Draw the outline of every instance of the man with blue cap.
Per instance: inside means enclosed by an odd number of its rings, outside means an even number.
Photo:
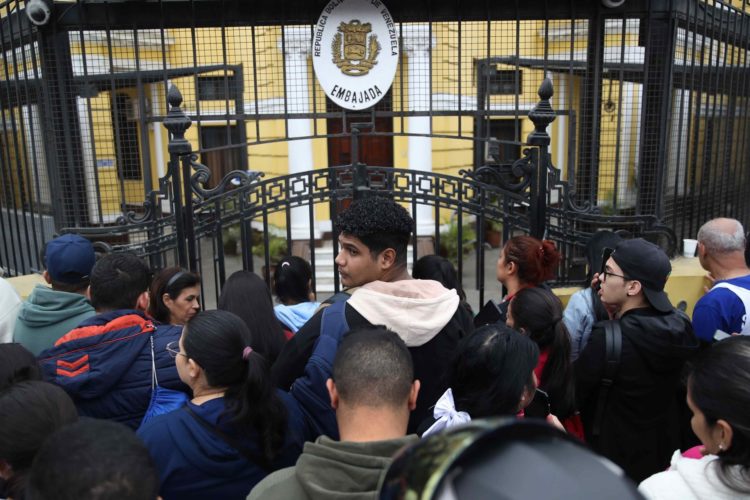
[[[89,275],[95,263],[95,251],[90,241],[76,234],[65,234],[48,242],[44,251],[44,260],[46,269],[43,274],[44,279],[51,287],[37,285],[28,298],[21,306],[14,329],[14,341],[20,343],[35,355],[53,346],[58,339],[80,324],[84,320],[94,315],[95,311],[88,299]]]

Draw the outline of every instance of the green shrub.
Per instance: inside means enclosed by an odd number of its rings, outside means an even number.
[[[448,230],[440,233],[440,255],[450,260],[457,267],[459,254],[458,233],[458,224],[455,222],[451,222],[448,228]],[[462,257],[473,251],[476,245],[476,233],[472,223],[463,224],[461,237],[462,245]]]

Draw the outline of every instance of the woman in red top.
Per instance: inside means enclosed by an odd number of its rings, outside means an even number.
[[[580,416],[576,413],[573,372],[573,366],[571,360],[571,347],[569,334],[562,319],[563,309],[560,300],[551,291],[540,288],[525,288],[518,291],[511,302],[508,313],[507,324],[530,337],[540,348],[540,357],[534,371],[539,381],[539,387],[549,395],[551,412],[558,416],[568,432],[582,438],[583,432]]]

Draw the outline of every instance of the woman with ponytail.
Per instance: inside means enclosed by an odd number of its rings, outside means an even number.
[[[282,324],[286,332],[290,332],[291,336],[310,319],[320,306],[319,302],[315,301],[315,295],[312,289],[312,268],[306,260],[296,256],[287,256],[277,264],[273,278],[273,291],[279,303],[274,308],[274,312],[277,318]]]
[[[254,335],[242,319],[230,312],[217,310],[198,313],[186,325],[178,343],[167,344],[167,349],[174,357],[179,376],[192,390],[193,398],[184,408],[154,418],[139,429],[138,434],[147,445],[160,473],[160,495],[164,500],[202,498],[244,499],[253,487],[270,472],[294,464],[301,453],[306,429],[304,417],[297,404],[288,394],[275,389],[270,379],[270,366],[268,360],[252,348]]]
[[[501,251],[497,264],[497,278],[507,290],[507,294],[497,308],[499,312],[498,322],[506,322],[507,312],[509,302],[521,289],[540,286],[546,281],[553,278],[561,257],[553,242],[548,240],[541,240],[528,236],[517,236],[508,240]],[[474,323],[477,327],[482,325]],[[479,316],[483,317],[482,311]]]
[[[540,288],[525,288],[518,291],[513,298],[508,309],[507,325],[529,336],[538,345],[540,352],[539,360],[534,371],[539,381],[539,388],[548,394],[551,412],[560,418],[561,422],[568,432],[583,439],[583,427],[575,406],[574,380],[573,375],[574,371],[570,355],[571,347],[569,333],[563,321],[563,311],[561,301],[551,291]]]

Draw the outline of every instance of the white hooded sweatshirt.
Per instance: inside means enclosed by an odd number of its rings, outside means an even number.
[[[638,489],[648,500],[713,500],[750,499],[750,494],[743,494],[730,489],[722,483],[717,474],[718,464],[716,455],[709,455],[699,459],[685,458],[678,449],[672,457],[671,466],[667,471],[655,474],[642,482]]]
[[[357,289],[348,300],[347,304],[352,307],[370,323],[374,325],[382,325],[399,334],[408,347],[418,347],[432,340],[449,322],[457,310],[460,300],[456,291],[446,289],[441,283],[431,280],[418,280],[414,279],[391,282],[376,281],[371,282]]]

